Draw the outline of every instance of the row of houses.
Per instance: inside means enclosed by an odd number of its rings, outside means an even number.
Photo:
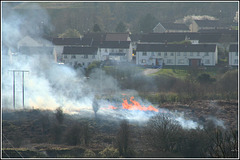
[[[80,38],[51,38],[50,41],[38,40],[28,36],[20,40],[17,46],[17,52],[27,54],[44,53],[46,50],[52,58],[57,62],[67,64],[73,66],[81,66],[85,68],[94,61],[101,61],[112,60],[121,63],[134,63],[137,65],[150,66],[157,67],[165,65],[205,66],[215,66],[218,62],[218,47],[225,47],[229,52],[229,65],[234,66],[238,66],[238,40],[237,31],[229,31],[228,32],[216,33],[212,32],[208,33],[193,33],[189,32],[183,33],[151,33],[138,35],[134,35],[127,33],[88,33]],[[227,47],[222,45],[227,43]]]
[[[176,22],[160,23],[160,22],[153,28],[153,32],[156,33],[161,33],[182,32],[201,32],[207,30],[224,29],[228,30],[238,25],[237,22],[229,23],[222,23],[221,21],[217,20],[211,20],[206,19],[202,20],[192,20],[192,24],[188,25],[184,23],[174,23]]]

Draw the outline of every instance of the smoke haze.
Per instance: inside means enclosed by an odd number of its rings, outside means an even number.
[[[31,10],[27,10],[22,13],[7,10],[7,7],[3,9],[4,18],[2,20],[2,39],[4,47],[8,48],[9,50],[4,49],[2,53],[2,103],[3,109],[11,109],[13,104],[12,100],[13,94],[13,74],[8,70],[27,70],[30,72],[25,74],[25,108],[46,109],[54,110],[58,107],[62,107],[64,113],[94,116],[92,105],[94,98],[97,98],[100,108],[96,114],[107,116],[114,118],[127,119],[131,121],[146,121],[157,113],[149,111],[145,112],[144,111],[128,110],[122,109],[122,95],[127,93],[126,98],[130,98],[132,95],[141,104],[145,106],[153,105],[149,102],[141,99],[136,91],[132,90],[121,90],[116,79],[107,75],[102,69],[95,69],[90,75],[90,79],[86,79],[84,73],[80,70],[77,71],[72,68],[65,65],[60,65],[55,62],[53,57],[51,60],[47,50],[40,53],[40,55],[33,52],[31,52],[26,55],[17,52],[18,48],[17,42],[26,36],[32,37],[39,41],[44,42],[45,46],[52,46],[51,42],[48,42],[41,37],[43,32],[39,26],[42,22],[51,29],[50,19],[49,18],[46,11],[38,6],[33,5]],[[22,109],[22,95],[21,91],[22,83],[21,74],[16,73],[16,109]],[[196,128],[198,124],[190,120],[185,120],[183,116],[176,114],[174,118],[185,128]],[[159,113],[164,112],[171,112],[163,109],[159,109]],[[107,109],[111,105],[118,108],[116,109]],[[107,95],[101,94],[103,93],[107,93]]]

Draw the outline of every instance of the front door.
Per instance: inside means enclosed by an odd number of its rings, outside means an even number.
[[[192,66],[200,66],[200,59],[190,59],[189,61],[189,65]]]

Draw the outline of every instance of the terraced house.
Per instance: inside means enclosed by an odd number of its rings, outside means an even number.
[[[85,68],[87,68],[89,64],[90,64],[94,61],[98,61],[100,58],[98,54],[98,48],[94,47],[88,47],[70,46],[65,46],[63,49],[63,58],[62,62],[71,66],[81,66]]]
[[[130,41],[107,41],[99,42],[95,41],[92,46],[98,47],[99,48],[98,51],[101,58],[100,60],[102,61],[107,60],[114,60],[120,62],[131,62],[132,58],[132,47]]]
[[[238,44],[231,44],[229,48],[229,65],[232,66],[238,66],[238,61],[239,57],[237,56],[239,56],[238,49]]]
[[[217,45],[215,44],[193,44],[195,45],[190,44],[186,45],[180,44],[139,44],[137,45],[136,56],[136,65],[155,66],[169,65],[188,66],[214,66],[217,64],[218,54]]]

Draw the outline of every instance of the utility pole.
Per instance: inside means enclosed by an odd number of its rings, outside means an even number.
[[[18,72],[22,73],[22,104],[24,109],[24,73],[26,72],[30,72],[27,70],[9,70],[9,71],[13,72],[13,107],[15,111],[15,73]]]

